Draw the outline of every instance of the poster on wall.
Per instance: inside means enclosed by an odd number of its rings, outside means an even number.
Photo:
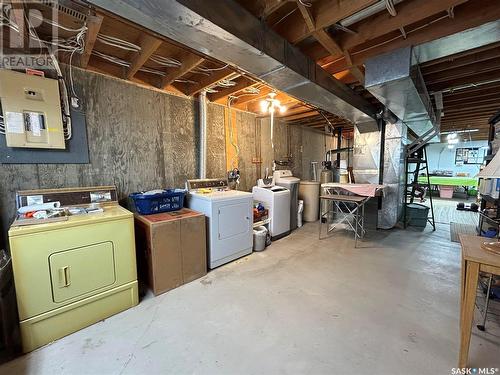
[[[482,164],[484,160],[485,154],[485,149],[477,147],[466,147],[462,148],[457,148],[455,155],[455,165],[474,164]]]

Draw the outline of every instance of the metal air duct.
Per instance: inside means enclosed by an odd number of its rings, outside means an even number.
[[[366,88],[400,119],[404,121],[407,125],[420,139],[428,141],[439,133],[439,120],[435,114],[421,73],[417,63],[417,59],[411,47],[407,47],[389,53],[377,56],[366,61]]]
[[[247,72],[272,86],[298,99],[311,104],[319,108],[343,117],[354,123],[372,121],[376,118],[376,108],[369,102],[326,72],[313,61],[234,1],[230,0],[207,1],[203,0],[153,0],[142,2],[134,0],[86,0],[91,4],[129,20],[164,37],[174,40],[205,55],[215,58]]]

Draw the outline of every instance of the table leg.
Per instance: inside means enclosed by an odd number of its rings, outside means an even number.
[[[320,205],[319,209],[320,211],[319,228],[319,240],[321,240],[321,232],[322,228],[323,214],[322,207],[323,199],[320,198]]]
[[[466,262],[465,279],[465,288],[463,298],[461,302],[461,313],[460,336],[460,350],[458,367],[462,368],[467,366],[470,342],[474,313],[477,287],[478,283],[479,269],[479,263],[468,261]]]

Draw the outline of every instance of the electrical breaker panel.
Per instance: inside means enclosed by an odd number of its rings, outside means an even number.
[[[7,147],[59,149],[65,149],[65,142],[58,80],[16,72],[11,70],[1,69],[0,74],[0,96]]]

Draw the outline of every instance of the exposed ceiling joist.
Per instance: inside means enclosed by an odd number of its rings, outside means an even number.
[[[496,77],[500,76],[500,65],[498,69],[486,72],[482,72],[464,77],[456,78],[451,78],[448,80],[444,81],[434,84],[429,84],[427,88],[430,92],[441,91],[453,87],[473,83],[478,83],[490,81],[492,77]]]
[[[364,63],[366,59],[375,56],[401,48],[405,47],[418,45],[441,38],[467,30],[500,19],[500,8],[498,5],[498,0],[470,0],[455,9],[455,15],[453,19],[446,17],[435,22],[409,29],[407,29],[407,39],[400,37],[389,42],[378,42],[372,45],[363,45],[351,50],[352,61],[356,65],[360,65]],[[347,69],[347,65],[345,59],[341,58],[334,61],[323,64],[324,69],[331,73],[336,73]]]
[[[322,29],[332,25],[345,18],[377,2],[378,0],[321,0],[313,3],[313,16],[315,20],[315,25],[317,29]],[[293,13],[286,20],[280,24],[276,31],[286,39],[292,43],[297,43],[309,36],[311,32],[301,17],[301,14]]]
[[[266,86],[262,86],[264,87],[260,87],[260,91],[258,94],[252,95],[251,94],[243,96],[237,99],[237,101],[233,105],[242,107],[241,106],[252,102],[263,98],[273,91],[270,87]]]
[[[160,86],[161,88],[165,88],[173,83],[173,82],[203,63],[204,59],[190,52],[185,51],[178,58],[179,61],[181,61],[181,66],[178,68],[169,68],[169,72],[166,76],[162,78]]]
[[[463,108],[469,108],[474,107],[478,105],[495,104],[500,108],[500,94],[496,94],[498,95],[483,98],[479,98],[475,100],[471,98],[464,100],[452,102],[445,102],[443,106],[447,109],[456,108],[454,107]]]
[[[233,94],[250,86],[256,83],[255,82],[255,81],[246,77],[241,77],[237,80],[236,85],[226,88],[222,89],[221,88],[219,92],[211,94],[208,95],[210,101],[215,101]]]
[[[485,51],[489,51],[498,47],[500,47],[500,42],[496,42],[498,43],[487,44],[477,48],[469,49],[453,55],[454,56],[446,56],[429,61],[425,62],[420,65],[423,70],[432,69],[431,67],[435,65],[439,65],[443,63],[449,63],[453,61],[460,60],[470,55],[480,54],[480,53]]]
[[[93,49],[100,29],[103,21],[103,16],[98,14],[96,15],[89,15],[87,18],[87,30],[85,38],[84,50],[79,59],[79,66],[83,68],[87,67]]]
[[[268,0],[265,2],[265,6],[262,12],[261,17],[261,18],[265,19],[271,15],[272,14],[276,12],[288,2],[294,1],[292,0]]]
[[[310,7],[307,7],[297,0],[297,5],[305,21],[308,28],[312,35],[332,56],[340,54],[340,55],[345,54],[347,63],[351,72],[358,81],[364,84],[364,75],[360,69],[356,66],[352,66],[352,61],[350,55],[348,51],[344,51],[330,34],[324,29],[316,27],[316,23],[313,17]]]
[[[495,91],[491,91],[482,93],[471,94],[473,93],[462,94],[461,96],[451,96],[447,98],[449,99],[444,100],[444,105],[462,104],[475,103],[479,103],[485,101],[492,101],[497,100],[500,104],[500,91]]]
[[[163,42],[155,37],[145,33],[141,38],[140,44],[141,50],[136,52],[132,58],[131,63],[126,73],[126,78],[131,79],[136,73],[160,46]]]
[[[185,95],[190,96],[194,95],[212,86],[218,82],[225,79],[229,79],[234,77],[238,75],[238,74],[234,72],[229,69],[224,69],[217,71],[213,72],[210,76],[207,76],[202,79],[196,84],[176,84],[175,86],[178,88],[183,88],[181,90]]]
[[[455,78],[465,77],[480,73],[499,69],[500,65],[500,55],[499,57],[488,60],[470,64],[466,66],[462,66],[431,74],[424,75],[425,82],[429,85],[445,81],[448,81]]]
[[[352,27],[355,33],[344,33],[339,40],[339,44],[345,49],[351,49],[356,46],[384,35],[392,31],[398,30],[435,14],[446,11],[450,8],[466,2],[468,0],[440,0],[436,1],[422,0],[409,0],[396,5],[397,12],[397,16],[392,16],[387,12],[382,12],[359,23],[359,25]]]
[[[496,58],[500,58],[500,45],[494,49],[489,46],[485,47],[482,51],[472,54],[467,55],[463,57],[454,57],[452,58],[448,57],[448,59],[438,64],[434,64],[430,66],[426,67],[421,67],[422,72],[424,76],[452,69],[466,66],[474,63],[478,63],[492,59]]]
[[[306,118],[315,115],[317,115],[318,111],[309,109],[308,111],[299,114],[288,116],[284,116],[282,117],[288,121],[289,121]]]
[[[237,66],[277,89],[329,112],[335,112],[354,122],[361,121],[374,120],[378,109],[371,103],[355,93],[348,87],[332,77],[318,67],[298,50],[291,47],[288,42],[274,33],[270,33],[268,27],[233,1],[225,1],[209,2],[201,0],[180,0],[169,2],[169,6],[165,6],[162,0],[152,0],[139,4],[133,0],[119,0],[111,2],[106,0],[86,0],[91,4],[123,17],[148,30],[188,46],[194,50],[232,65]],[[348,8],[351,2],[357,1],[342,1]]]

